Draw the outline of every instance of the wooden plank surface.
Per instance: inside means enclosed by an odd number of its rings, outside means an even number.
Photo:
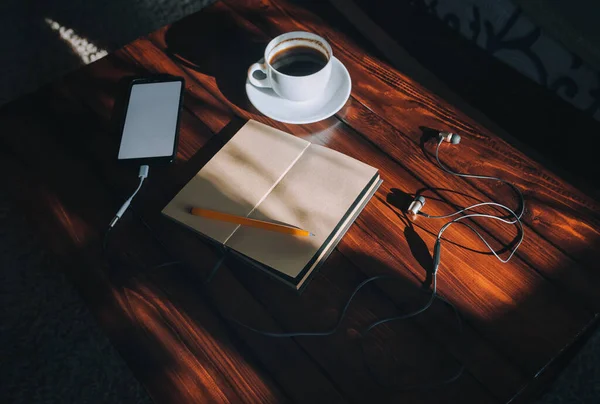
[[[281,307],[286,308],[285,312],[280,314],[280,320],[290,325],[288,330],[303,329],[316,330],[327,328],[335,319],[336,314],[343,305],[348,295],[358,282],[349,283],[336,298],[332,303],[333,307],[328,310],[322,295],[316,298],[308,290],[302,296],[302,300],[312,304],[304,306],[304,310],[299,310],[297,299],[293,293],[287,290],[281,290],[281,286],[261,278],[253,294],[270,300],[269,308]],[[382,400],[388,399],[388,395],[380,396],[381,391],[365,373],[365,368],[357,368],[357,359],[360,363],[360,356],[356,355],[356,350],[355,341],[343,337],[339,340],[323,341],[299,341],[305,349],[310,350],[318,349],[319,354],[316,358],[322,367],[337,370],[332,372],[338,384],[344,389],[348,397],[357,397],[361,402],[373,397],[378,397]],[[145,217],[150,223],[171,228],[165,231],[168,235],[164,242],[177,252],[177,256],[181,257],[187,254],[190,258],[191,264],[198,261],[206,251],[198,251],[197,245],[192,251],[192,245],[186,250],[182,250],[180,246],[183,241],[172,235],[183,230],[169,221],[165,223],[161,218],[157,218],[157,212],[166,203],[185,181],[176,187],[172,188],[168,198],[158,203],[153,207],[145,206],[149,211],[149,217]],[[445,361],[449,365],[449,370],[442,366],[444,362],[434,361],[437,365],[434,370],[441,372],[440,377],[446,376],[457,368],[453,360],[448,361],[446,353]],[[188,140],[188,136],[198,138],[201,134],[187,129],[188,125],[184,124],[182,130],[180,144],[194,144],[199,143]],[[319,294],[325,292],[330,300],[333,296],[329,287],[318,288],[318,280],[314,280],[311,284],[310,291]],[[419,382],[418,375],[431,375],[430,364],[417,361],[417,364],[423,366],[427,370],[417,374],[407,375],[418,380],[409,380],[403,382]],[[237,317],[250,319],[256,321],[256,315],[251,311],[240,311],[235,307]],[[92,153],[98,153],[100,165],[105,148],[94,142]],[[430,348],[421,338],[417,338],[412,345],[422,345],[422,352],[427,352]],[[472,400],[481,400],[480,392],[478,387],[473,386],[468,391],[475,395]],[[365,318],[371,322],[375,320],[372,314],[359,312],[355,315]],[[290,315],[290,311],[294,313],[304,312],[307,318],[300,318]],[[102,92],[109,87],[105,81],[95,90]],[[108,61],[102,70],[104,75],[112,70]],[[415,397],[417,402],[430,401],[420,395]],[[72,88],[77,91],[83,89],[83,83],[79,83]],[[349,366],[341,366],[341,360],[350,360]],[[329,284],[342,282],[344,279],[334,278]],[[460,394],[460,384],[453,387],[456,394]],[[348,355],[343,352],[350,349],[355,355]],[[173,175],[165,180],[173,183]],[[329,315],[323,317],[321,313],[329,311]],[[133,184],[129,183],[125,189],[129,189]],[[105,98],[99,93],[97,99]],[[118,137],[114,137],[113,142],[118,142]],[[83,91],[94,91],[86,87]],[[262,323],[251,323],[258,327]],[[153,174],[154,182],[156,177],[160,174]],[[409,400],[404,393],[403,400]],[[91,137],[86,137],[84,141],[89,141]],[[112,177],[117,176],[113,169]],[[64,91],[66,87],[62,86],[60,90]],[[303,383],[309,382],[303,377]],[[78,141],[75,136],[72,141]],[[284,306],[281,301],[287,301]],[[438,398],[431,398],[435,402]],[[124,66],[123,62],[117,65]],[[195,92],[196,88],[189,91]],[[333,262],[329,265],[335,266]]]
[[[594,322],[600,301],[596,292],[600,282],[597,266],[598,203],[457,109],[406,76],[380,61],[332,25],[291,2],[265,1],[224,1],[130,44],[119,51],[0,111],[2,179],[54,252],[68,262],[65,269],[81,292],[101,326],[157,402],[441,402],[507,402],[526,387]],[[267,277],[234,262],[226,262],[208,286],[201,283],[220,254],[189,231],[161,217],[160,209],[249,117],[379,167],[384,184],[303,294],[299,295]],[[301,29],[325,36],[354,79],[351,99],[336,116],[310,125],[285,125],[260,115],[246,100],[243,88],[247,66],[259,59],[267,42],[279,33]],[[490,199],[516,207],[517,200],[507,187],[493,181],[467,180],[443,174],[432,161],[433,143],[423,141],[430,129],[456,131],[464,138],[459,146],[443,145],[440,158],[453,169],[498,176],[513,182],[523,190],[527,206],[524,217],[525,241],[513,259],[503,266],[485,251],[479,239],[462,226],[444,233],[443,258],[438,279],[439,294],[457,306],[465,318],[464,332],[458,332],[452,310],[438,301],[421,317],[380,327],[365,341],[357,337],[361,330],[376,319],[418,308],[426,297],[419,291],[431,263],[433,241],[444,221],[408,219],[402,211],[419,190],[429,198],[425,211],[433,215],[451,212],[455,207]],[[177,161],[171,166],[155,168],[128,213],[110,236],[111,266],[107,267],[99,248],[104,229],[121,202],[137,184],[135,168],[118,165],[115,158],[119,140],[113,120],[127,77],[165,72],[185,77],[186,88]],[[227,319],[232,316],[255,327],[271,331],[322,330],[331,327],[353,288],[371,275],[397,274],[398,282],[379,282],[358,297],[339,332],[329,337],[269,338],[238,328]],[[497,249],[509,247],[516,234],[513,228],[486,219],[472,222]],[[462,363],[466,372],[455,382],[436,390],[408,391],[378,385],[379,378],[396,385],[439,380],[452,375]],[[180,261],[180,265],[152,268],[169,261]]]

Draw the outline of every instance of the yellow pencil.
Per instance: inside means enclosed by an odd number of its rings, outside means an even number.
[[[215,220],[218,220],[232,223],[272,231],[298,236],[313,236],[315,235],[305,230],[286,225],[273,223],[225,213],[199,208],[191,208],[190,213],[193,215]]]

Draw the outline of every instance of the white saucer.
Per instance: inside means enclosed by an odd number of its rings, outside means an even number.
[[[297,102],[284,99],[278,96],[272,89],[254,87],[247,79],[245,88],[247,95],[250,101],[257,110],[268,117],[281,122],[295,124],[303,124],[316,122],[329,117],[339,111],[349,98],[351,90],[351,78],[346,68],[337,58],[333,57],[331,76],[329,81],[321,96],[308,101]]]

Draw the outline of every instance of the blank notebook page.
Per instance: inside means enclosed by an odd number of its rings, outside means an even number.
[[[197,207],[246,217],[256,207],[311,143],[260,123],[249,120],[226,144],[181,190],[161,212],[188,227],[189,227],[224,244],[239,225],[190,215],[190,207]]]
[[[361,193],[377,173],[376,169],[343,154],[321,146],[311,144],[268,195],[249,216],[256,219],[281,222],[307,230],[315,234],[315,237],[298,237],[244,226],[240,226],[228,240],[226,245],[295,279],[325,242]]]

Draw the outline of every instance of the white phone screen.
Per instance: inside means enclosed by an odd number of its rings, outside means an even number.
[[[176,144],[177,125],[179,110],[180,96],[182,89],[182,81],[168,81],[170,82],[146,83],[134,84],[131,89],[123,130],[118,159],[129,159],[163,157],[173,156]]]

